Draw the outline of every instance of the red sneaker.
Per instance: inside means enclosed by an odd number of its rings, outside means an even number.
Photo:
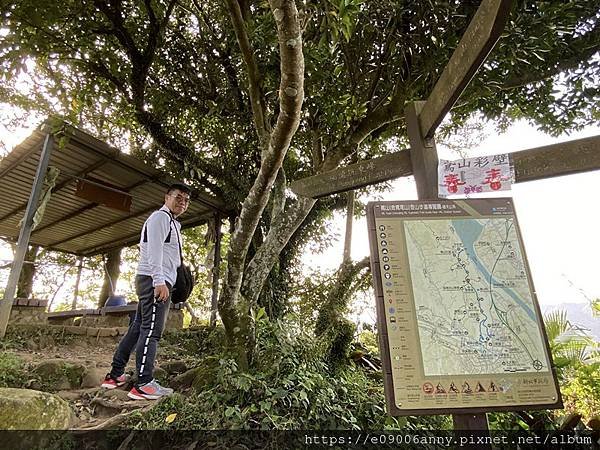
[[[127,383],[129,379],[129,377],[128,376],[124,374],[116,378],[116,379],[112,377],[109,372],[109,374],[107,374],[102,384],[101,383],[101,387],[108,389],[114,389],[118,387],[120,387]]]

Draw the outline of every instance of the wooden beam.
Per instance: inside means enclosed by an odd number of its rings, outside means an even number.
[[[296,194],[302,196],[316,198],[336,193],[343,192],[405,176],[412,175],[412,170],[410,156],[408,151],[402,151],[361,162],[320,174],[291,182],[290,188]]]
[[[600,135],[586,138],[518,151],[510,154],[514,161],[516,183],[530,181],[552,177],[586,172],[600,169]],[[414,152],[412,149],[394,153],[310,177],[295,181],[291,185],[292,191],[299,195],[316,198],[374,184],[404,176],[414,175],[412,157]],[[375,169],[370,172],[366,171],[366,176],[354,178],[354,174],[361,172],[361,167],[365,167],[366,163],[371,163]],[[423,140],[427,145],[431,140]],[[417,155],[413,156],[418,159]]]
[[[524,150],[512,153],[515,170],[515,182],[524,182],[596,170],[600,170],[600,135]]]
[[[512,0],[483,0],[440,77],[432,90],[419,117],[422,136],[427,139],[432,137],[436,129],[469,83],[499,38],[509,15]]]

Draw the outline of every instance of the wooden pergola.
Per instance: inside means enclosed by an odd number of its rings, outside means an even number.
[[[16,253],[3,299],[0,303],[0,338],[4,336],[26,250],[30,244],[83,257],[88,257],[138,243],[142,226],[147,217],[162,204],[167,187],[178,180],[130,155],[124,153],[89,134],[67,123],[48,119],[0,162],[0,189],[3,195],[0,199],[0,238],[17,243]],[[216,317],[216,303],[218,284],[218,264],[221,218],[228,213],[222,201],[204,192],[193,190],[191,194],[192,201],[186,213],[181,219],[182,229],[193,227],[213,219],[215,236],[215,268],[213,275],[212,316]],[[38,218],[33,219],[39,208]]]

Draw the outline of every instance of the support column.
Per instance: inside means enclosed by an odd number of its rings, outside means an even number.
[[[49,165],[50,157],[54,144],[54,135],[48,134],[44,142],[36,174],[22,224],[18,240],[14,259],[3,299],[0,303],[0,339],[4,338],[10,315],[18,281],[23,265],[25,254],[28,248],[30,236],[32,231],[33,223],[33,218],[37,208],[43,186],[43,182]]]
[[[79,295],[79,288],[81,277],[83,266],[83,256],[80,256],[79,259],[78,264],[78,268],[76,282],[74,291],[74,295],[72,305],[72,310],[76,310],[77,308],[77,299]]]
[[[413,170],[419,199],[438,199],[438,156],[434,138],[426,139],[422,135],[419,116],[425,102],[414,102],[407,105],[405,109],[405,117],[410,145],[410,152]],[[486,413],[476,414],[453,414],[454,431],[477,431],[490,435]],[[492,450],[491,445],[478,444],[469,448]]]
[[[214,215],[214,234],[215,238],[214,251],[214,261],[212,273],[212,290],[211,305],[210,326],[214,327],[216,323],[216,318],[218,307],[219,280],[220,276],[221,248],[221,218],[219,214]]]
[[[355,199],[355,192],[352,190],[347,193],[346,223],[345,236],[343,256],[343,263],[347,263],[351,261],[351,246],[353,226],[354,207]]]

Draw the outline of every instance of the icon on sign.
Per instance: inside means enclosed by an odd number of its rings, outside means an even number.
[[[390,318],[390,322],[393,323],[397,322],[396,321],[396,317],[395,316],[391,316]]]
[[[486,391],[480,382],[478,382],[476,388],[476,392],[486,392]]]
[[[385,256],[382,258],[383,262],[389,262],[389,257],[387,256]]]
[[[493,381],[491,381],[488,390],[491,392],[498,392],[498,388],[497,387]]]
[[[390,287],[394,284],[393,283],[388,281],[389,282],[387,282],[384,284],[388,287]]]
[[[384,270],[390,270],[390,266],[388,264],[384,264]]]
[[[386,234],[384,233],[380,233],[380,237],[383,239],[386,238]]]
[[[384,274],[384,276],[386,279],[390,279],[391,278],[391,274],[387,272]]]
[[[436,394],[442,394],[446,393],[446,391],[442,385],[440,384],[442,383],[438,383],[435,390]]]
[[[388,253],[388,249],[386,248],[384,248],[381,250],[382,254],[387,255]]]
[[[469,394],[472,393],[472,390],[468,382],[466,381],[465,381],[462,386],[462,392],[465,393]]]
[[[379,228],[380,231],[384,231],[386,227],[384,225],[380,225]]]
[[[459,392],[456,386],[455,386],[454,382],[451,382],[449,389],[450,392],[457,393]]]
[[[387,245],[387,241],[383,240],[381,242],[381,246],[384,247],[388,246]]]
[[[425,394],[431,394],[434,392],[434,388],[432,384],[433,383],[427,382],[422,385],[422,389]]]
[[[391,307],[390,306],[389,311],[392,315],[393,314],[395,313],[395,308]]]

